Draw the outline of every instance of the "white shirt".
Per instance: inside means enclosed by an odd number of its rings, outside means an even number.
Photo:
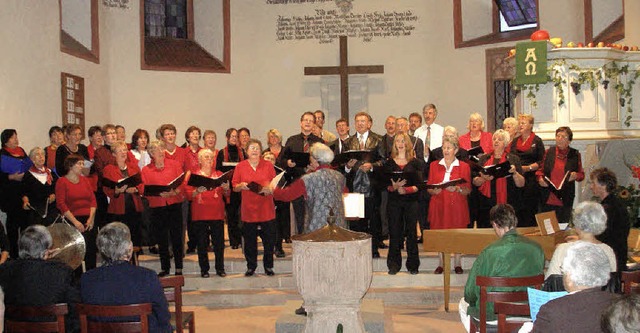
[[[435,123],[429,125],[430,129],[430,142],[429,149],[433,150],[442,146],[442,140],[444,132],[444,127]],[[428,124],[424,124],[414,132],[414,137],[420,138],[426,145],[427,129]],[[424,158],[425,162],[429,162],[428,158],[429,154],[425,148],[425,154]]]
[[[369,131],[366,132],[362,134],[358,133],[356,133],[358,142],[360,144],[361,141],[365,146],[368,138],[369,132]]]
[[[446,166],[446,164],[443,157],[439,162],[439,164],[445,167],[445,173],[444,178],[442,182],[447,182],[451,180],[451,173],[454,167],[459,166],[459,161],[457,158],[455,159],[454,160],[449,167],[448,169]]]

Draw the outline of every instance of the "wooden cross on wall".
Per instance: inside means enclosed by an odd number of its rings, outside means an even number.
[[[349,93],[348,76],[351,74],[380,74],[384,73],[384,65],[372,65],[350,66],[348,64],[347,37],[345,36],[340,36],[340,62],[339,66],[304,67],[304,75],[340,75],[341,105],[341,117],[348,120],[349,118]]]

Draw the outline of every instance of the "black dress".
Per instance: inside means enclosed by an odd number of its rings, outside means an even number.
[[[53,223],[59,214],[55,201],[47,202],[51,194],[55,194],[55,185],[58,178],[53,171],[51,174],[52,178],[50,182],[45,181],[43,184],[31,171],[25,173],[22,183],[23,183],[23,196],[28,197],[30,206],[32,207],[26,214],[27,227],[28,226],[39,224],[47,226]]]
[[[525,177],[525,184],[521,191],[523,201],[528,204],[522,205],[516,211],[519,220],[518,225],[524,227],[536,225],[535,216],[540,210],[539,207],[541,203],[541,191],[536,179],[535,171],[528,171],[524,173],[520,173]],[[544,144],[541,138],[533,133],[530,134],[534,136],[531,146],[526,150],[522,151],[517,149],[518,138],[513,140],[510,147],[510,152],[520,158],[521,165],[529,165],[537,162],[541,169],[545,151]]]

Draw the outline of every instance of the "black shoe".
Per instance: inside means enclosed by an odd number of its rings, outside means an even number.
[[[149,247],[149,252],[153,254],[159,254],[159,251],[157,247],[155,246],[151,247]]]
[[[216,275],[217,275],[221,277],[226,277],[227,274],[226,273],[224,270],[218,270],[216,271]]]
[[[378,252],[373,252],[372,257],[373,258],[380,258],[380,253]]]
[[[413,269],[408,271],[411,273],[409,274],[413,275],[417,275],[419,273],[418,269]]]
[[[187,254],[194,254],[196,250],[193,248],[187,248],[186,253]]]
[[[209,278],[210,276],[208,272],[201,272],[201,277],[204,278]]]
[[[286,256],[284,251],[281,249],[279,249],[275,251],[275,256],[278,258],[284,258]]]
[[[160,278],[167,276],[170,274],[169,271],[161,271],[156,275]]]
[[[231,248],[234,249],[239,249],[240,245],[232,245]]]
[[[423,243],[423,237],[421,236],[419,237],[418,237],[416,241],[418,242],[416,243]]]
[[[272,268],[265,268],[264,271],[265,269],[265,274],[268,276],[274,276],[275,274],[275,273]]]
[[[176,276],[180,276],[183,275],[182,270],[183,269],[176,269],[175,274]]]
[[[385,242],[380,241],[377,246],[377,247],[381,249],[385,249],[389,247],[384,243]]]
[[[388,272],[389,275],[395,275],[397,274],[399,270],[395,269],[390,269]]]
[[[245,273],[244,275],[247,277],[252,276],[255,274],[255,269],[248,269]]]
[[[304,307],[302,305],[301,307],[295,310],[295,314],[298,315],[308,316],[307,315],[307,313]]]
[[[285,241],[285,243],[292,243],[292,242],[291,238],[286,238]]]

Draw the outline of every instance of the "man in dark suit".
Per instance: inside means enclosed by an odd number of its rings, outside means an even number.
[[[41,306],[62,303],[69,303],[69,312],[65,320],[67,332],[75,332],[79,330],[79,324],[75,310],[74,304],[80,301],[79,291],[73,284],[73,272],[70,267],[62,263],[47,260],[53,252],[50,248],[52,244],[52,238],[47,228],[41,225],[33,225],[24,230],[18,242],[19,252],[19,259],[0,265],[0,285],[5,294],[4,301],[6,305],[29,306]]]
[[[301,133],[292,136],[288,138],[285,144],[284,149],[279,155],[276,163],[280,168],[284,169],[296,179],[305,174],[305,168],[296,165],[290,158],[290,153],[295,152],[304,152],[308,153],[311,146],[317,142],[324,143],[323,139],[311,133],[315,122],[315,117],[314,113],[308,111],[303,113],[300,119],[300,123]],[[296,229],[298,234],[303,233],[304,226],[305,206],[304,198],[302,197],[292,201],[296,223]]]
[[[341,118],[336,121],[336,130],[338,135],[337,139],[333,142],[328,145],[333,150],[335,155],[341,154],[347,150],[344,145],[344,142],[350,137],[349,130],[349,126],[348,122],[345,118]]]
[[[609,260],[604,251],[595,244],[584,241],[578,241],[570,246],[564,259],[562,265],[564,285],[569,294],[546,303],[540,309],[533,327],[533,332],[602,332],[600,325],[601,314],[617,296],[611,292],[602,291],[601,287],[607,285],[610,276]]]
[[[374,167],[378,168],[382,166],[383,162],[384,150],[381,136],[371,131],[372,119],[368,113],[362,111],[355,114],[355,125],[357,133],[345,142],[345,146],[350,150],[366,150],[371,151],[373,155],[370,161],[366,161],[350,160],[345,167],[346,176],[352,180],[347,182],[350,186],[350,192],[361,193],[365,195],[365,218],[350,223],[350,228],[355,231],[370,233],[372,237],[372,254],[374,258],[380,257],[378,250],[381,241],[381,222],[378,208],[380,205],[380,190],[377,185],[376,179],[372,175]]]
[[[171,332],[170,316],[167,301],[159,279],[153,271],[144,267],[134,266],[129,263],[133,250],[129,228],[125,224],[118,222],[111,222],[100,230],[96,240],[98,249],[103,259],[103,265],[85,273],[81,276],[80,286],[82,302],[89,304],[106,305],[120,305],[146,303],[151,303],[153,312],[149,316],[149,332]]]

